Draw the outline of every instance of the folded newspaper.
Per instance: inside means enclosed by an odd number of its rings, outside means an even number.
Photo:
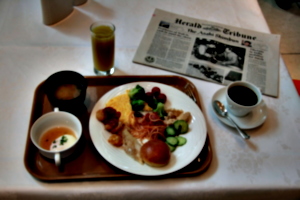
[[[279,88],[279,51],[280,35],[268,34],[235,27],[188,17],[156,9],[148,26],[134,57],[133,62],[155,67],[162,69],[221,84],[226,85],[232,82],[241,80],[251,82],[260,88],[263,94],[276,97],[278,96]]]

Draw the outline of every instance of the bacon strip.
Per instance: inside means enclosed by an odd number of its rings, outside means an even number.
[[[166,126],[164,122],[160,118],[158,114],[154,112],[152,112],[146,114],[142,117],[135,118],[133,114],[130,116],[132,122],[129,126],[129,132],[135,137],[139,139],[156,139],[154,138],[160,139],[164,139],[164,133]],[[136,120],[132,120],[133,118]]]

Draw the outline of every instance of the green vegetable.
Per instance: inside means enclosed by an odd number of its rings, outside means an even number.
[[[157,107],[158,101],[154,98],[150,98],[148,97],[146,101],[148,104],[152,109],[156,109]]]
[[[130,90],[129,93],[128,93],[131,100],[140,100],[138,99],[142,100],[145,99],[145,89],[139,85],[136,85],[136,87]]]
[[[187,122],[183,120],[179,120],[175,121],[173,125],[174,125],[175,130],[180,134],[182,134],[188,132],[189,128],[189,126]]]
[[[183,146],[185,143],[186,145],[187,139],[181,136],[179,136],[177,137],[178,141],[178,146]]]
[[[67,138],[65,135],[63,135],[60,141],[60,145],[62,145],[67,142],[68,139]]]
[[[166,111],[164,109],[164,104],[160,102],[159,101],[155,110],[154,108],[154,112],[157,112],[159,114],[160,118],[162,118],[167,115]]]
[[[141,100],[132,100],[131,102],[132,110],[135,111],[139,111],[143,110],[143,109],[145,105],[145,101]]]
[[[177,137],[167,137],[166,140],[167,144],[172,145],[170,146],[175,146],[176,147],[178,143],[178,141]]]
[[[166,139],[166,143],[169,147],[171,152],[176,151],[174,150],[178,147],[176,146],[184,146],[182,145],[186,144],[187,140],[186,138],[179,136],[175,137],[167,137]]]
[[[176,148],[175,146],[170,145],[167,143],[166,143],[168,146],[170,150],[170,152],[174,152]]]
[[[170,126],[166,127],[165,131],[167,136],[175,136],[176,135],[176,131],[173,126]]]

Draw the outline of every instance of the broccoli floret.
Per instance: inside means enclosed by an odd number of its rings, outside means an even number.
[[[137,86],[129,91],[129,96],[131,100],[135,100],[140,99],[142,100],[145,99],[145,92],[144,88],[139,85],[135,85]]]
[[[137,100],[132,100],[131,102],[132,110],[135,111],[139,111],[143,110],[143,109],[145,105],[145,101],[139,99]]]
[[[160,118],[162,118],[167,115],[167,114],[164,108],[164,104],[160,102],[158,102],[156,109],[153,111],[156,112],[159,114]]]
[[[158,101],[154,98],[148,98],[146,101],[149,106],[153,109],[157,108]]]

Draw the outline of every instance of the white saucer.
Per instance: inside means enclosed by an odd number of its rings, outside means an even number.
[[[228,112],[229,116],[236,122],[241,129],[250,129],[255,128],[261,125],[266,120],[267,116],[267,107],[264,101],[262,100],[261,104],[255,109],[244,117],[237,117]],[[223,104],[227,106],[225,94],[225,89],[227,88],[222,88],[216,92],[213,96],[212,99],[212,104],[214,100],[218,100],[222,102]],[[232,127],[234,127],[234,126],[230,121],[225,118],[218,115],[214,109],[213,110],[214,112],[219,119],[224,123]]]

